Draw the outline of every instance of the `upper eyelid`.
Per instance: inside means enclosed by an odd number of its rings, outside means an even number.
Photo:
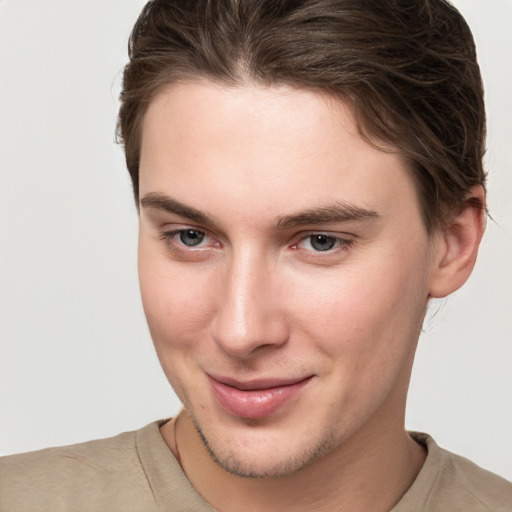
[[[303,228],[294,232],[290,238],[299,238],[301,235],[305,237],[317,234],[323,234],[343,239],[348,238],[357,238],[357,236],[353,233],[338,230],[333,226],[325,227],[325,228],[314,226],[309,229],[305,229]],[[162,222],[160,228],[163,232],[168,230],[164,226],[173,226],[173,228],[168,231],[177,231],[189,229],[194,229],[219,238],[227,238],[222,232],[217,233],[212,232],[211,228],[203,226],[191,219],[188,223],[186,219],[182,222],[176,221],[170,221]],[[278,236],[282,235],[276,234]]]
[[[199,231],[207,233],[211,231],[207,228],[206,228],[199,224],[197,224],[192,221],[190,222],[167,221],[156,224],[161,231],[180,231],[190,229]]]
[[[214,237],[209,230],[199,227],[185,224],[180,227],[168,227],[170,228],[162,227],[160,230],[162,236],[176,235],[182,232],[190,230],[200,232],[206,236],[210,238]]]
[[[326,237],[334,239],[345,243],[349,243],[353,242],[354,238],[353,236],[345,236],[335,235],[323,232],[315,232],[317,233],[312,233],[301,237],[297,242],[301,242],[310,238],[314,236],[321,235],[325,235]]]
[[[307,231],[295,236],[294,238],[299,240],[303,240],[316,235],[323,235],[334,238],[344,241],[354,241],[358,236],[350,233],[345,233],[333,232],[326,230],[327,231],[317,230],[313,231]]]
[[[176,229],[162,230],[161,236],[175,236],[183,232],[190,231],[196,231],[202,233],[207,237],[211,238],[211,235],[207,232],[209,231],[193,227],[187,227],[183,228],[178,228]]]

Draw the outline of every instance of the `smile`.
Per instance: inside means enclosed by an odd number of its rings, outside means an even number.
[[[272,414],[296,397],[305,386],[312,380],[313,376],[304,377],[296,379],[266,379],[243,382],[228,378],[208,375],[212,392],[217,402],[227,413],[241,418],[252,419],[258,419],[266,417]]]

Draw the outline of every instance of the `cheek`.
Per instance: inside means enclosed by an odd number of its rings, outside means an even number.
[[[303,331],[307,329],[309,338],[318,340],[319,347],[329,359],[350,365],[350,372],[380,372],[383,367],[397,366],[414,346],[422,323],[427,300],[427,283],[422,271],[423,266],[415,264],[425,260],[420,256],[407,258],[401,265],[385,263],[392,260],[384,258],[363,266],[341,272],[337,277],[325,276],[324,282],[316,282],[314,288],[309,286],[309,293],[304,294],[304,300],[299,309],[309,314],[301,317],[310,319],[306,328],[302,320]]]
[[[361,419],[369,415],[387,400],[401,400],[405,393],[417,339],[422,323],[426,297],[421,283],[405,276],[392,275],[381,266],[381,272],[352,273],[340,281],[340,285],[322,293],[318,292],[308,300],[311,310],[307,327],[302,324],[302,331],[307,331],[307,338],[315,343],[315,356],[322,354],[322,374],[333,392],[334,414],[344,411],[345,418],[352,415]]]
[[[139,278],[143,305],[150,332],[157,355],[165,375],[182,403],[187,404],[191,395],[199,393],[199,383],[187,377],[194,374],[195,364],[194,355],[198,347],[207,337],[207,326],[212,313],[212,306],[207,296],[199,291],[207,289],[203,285],[199,286],[198,276],[175,268],[167,261],[162,263],[142,250],[139,253]]]
[[[163,349],[171,349],[184,350],[190,347],[193,341],[198,339],[198,334],[205,328],[212,313],[212,304],[209,294],[205,293],[209,288],[207,283],[208,279],[201,271],[191,271],[186,267],[169,261],[150,248],[146,248],[140,243],[139,256],[139,278],[143,305],[148,324],[157,352]]]

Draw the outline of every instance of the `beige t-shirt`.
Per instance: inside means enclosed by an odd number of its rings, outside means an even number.
[[[214,512],[213,508],[201,498],[189,482],[160,434],[159,427],[163,422],[155,422],[137,431],[124,433],[112,438],[0,458],[0,508],[1,512],[120,511]],[[458,512],[512,512],[512,484],[501,478],[480,468],[466,459],[443,450],[427,435],[412,433],[413,437],[429,449],[426,461],[414,483],[391,512]]]

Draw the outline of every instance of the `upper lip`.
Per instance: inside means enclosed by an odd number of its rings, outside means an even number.
[[[218,382],[243,391],[251,391],[282,387],[296,384],[309,379],[314,375],[310,375],[298,377],[286,378],[276,377],[251,379],[242,381],[232,377],[207,374],[210,378]]]

